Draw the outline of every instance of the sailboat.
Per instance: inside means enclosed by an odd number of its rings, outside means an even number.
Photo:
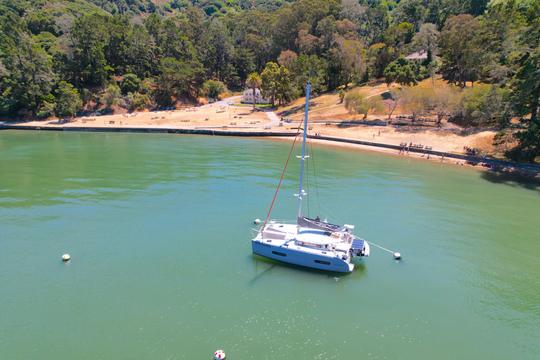
[[[256,235],[252,240],[252,252],[256,255],[299,266],[332,272],[348,273],[354,270],[354,258],[369,256],[370,250],[369,243],[353,234],[354,225],[345,224],[341,225],[330,223],[317,217],[312,219],[302,214],[302,200],[307,194],[303,187],[304,170],[306,159],[310,156],[306,155],[306,145],[308,125],[309,102],[311,89],[311,85],[309,81],[306,86],[306,99],[303,126],[303,136],[300,160],[299,193],[294,195],[298,198],[298,209],[296,221],[286,222],[269,219],[271,212],[279,188],[279,184],[266,219],[259,228]],[[284,170],[280,182],[283,178]]]

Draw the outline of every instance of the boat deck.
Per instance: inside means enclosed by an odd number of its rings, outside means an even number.
[[[327,257],[340,257],[348,253],[351,247],[353,237],[349,234],[344,238],[344,233],[332,233],[321,230],[317,230],[305,228],[300,228],[295,224],[269,223],[262,231],[258,233],[254,240],[280,247],[284,247],[295,250]]]

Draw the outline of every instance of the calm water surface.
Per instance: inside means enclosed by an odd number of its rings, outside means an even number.
[[[310,214],[355,224],[361,236],[401,252],[405,259],[399,263],[378,249],[350,275],[330,275],[277,264],[250,255],[251,219],[265,216],[290,143],[230,138],[192,137],[169,135],[62,133],[0,131],[0,359],[209,359],[214,350],[222,347],[231,359],[539,359],[540,351],[540,188],[501,181],[472,170],[389,156],[318,146],[310,172]],[[297,164],[292,164],[273,216],[290,219],[294,215]],[[59,256],[66,251],[72,254],[72,262],[63,265]]]

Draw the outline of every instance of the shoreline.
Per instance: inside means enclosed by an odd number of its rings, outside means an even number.
[[[313,137],[308,139],[308,141],[315,145],[339,149],[347,149],[357,151],[368,152],[376,154],[382,154],[386,156],[390,156],[396,158],[426,161],[452,166],[465,167],[482,171],[488,170],[486,168],[469,164],[464,160],[447,157],[441,161],[440,157],[430,154],[429,158],[424,154],[416,153],[412,152],[408,153],[404,152],[400,153],[394,149],[383,147],[377,147],[366,145],[347,142],[339,142],[321,139],[318,139]],[[284,142],[290,142],[293,137],[270,137],[270,140]],[[379,145],[387,145],[385,144],[379,143]]]
[[[404,150],[398,145],[341,137],[321,135],[308,135],[309,140],[314,143],[328,146],[345,147],[353,149],[380,153],[393,156],[411,158],[436,162],[447,165],[460,166],[465,166],[479,170],[519,176],[535,180],[540,180],[540,165],[518,163],[509,161],[441,151],[412,148]],[[184,128],[153,126],[77,126],[8,124],[4,123],[0,125],[0,130],[51,131],[88,132],[114,132],[137,133],[161,133],[191,135],[245,137],[258,138],[268,138],[281,141],[290,141],[297,133],[289,131],[273,131],[269,129],[246,128],[242,129],[236,128],[226,129],[222,127],[218,129],[206,128]]]

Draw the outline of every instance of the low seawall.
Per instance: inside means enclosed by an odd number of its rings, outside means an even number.
[[[159,133],[182,134],[200,135],[221,136],[252,137],[263,137],[267,136],[278,137],[291,137],[297,134],[290,132],[249,131],[222,130],[212,129],[190,129],[168,128],[140,127],[83,127],[69,126],[65,127],[57,126],[40,126],[18,125],[9,125],[5,124],[0,126],[0,130],[31,130],[48,131],[81,132],[116,132],[139,133]]]

